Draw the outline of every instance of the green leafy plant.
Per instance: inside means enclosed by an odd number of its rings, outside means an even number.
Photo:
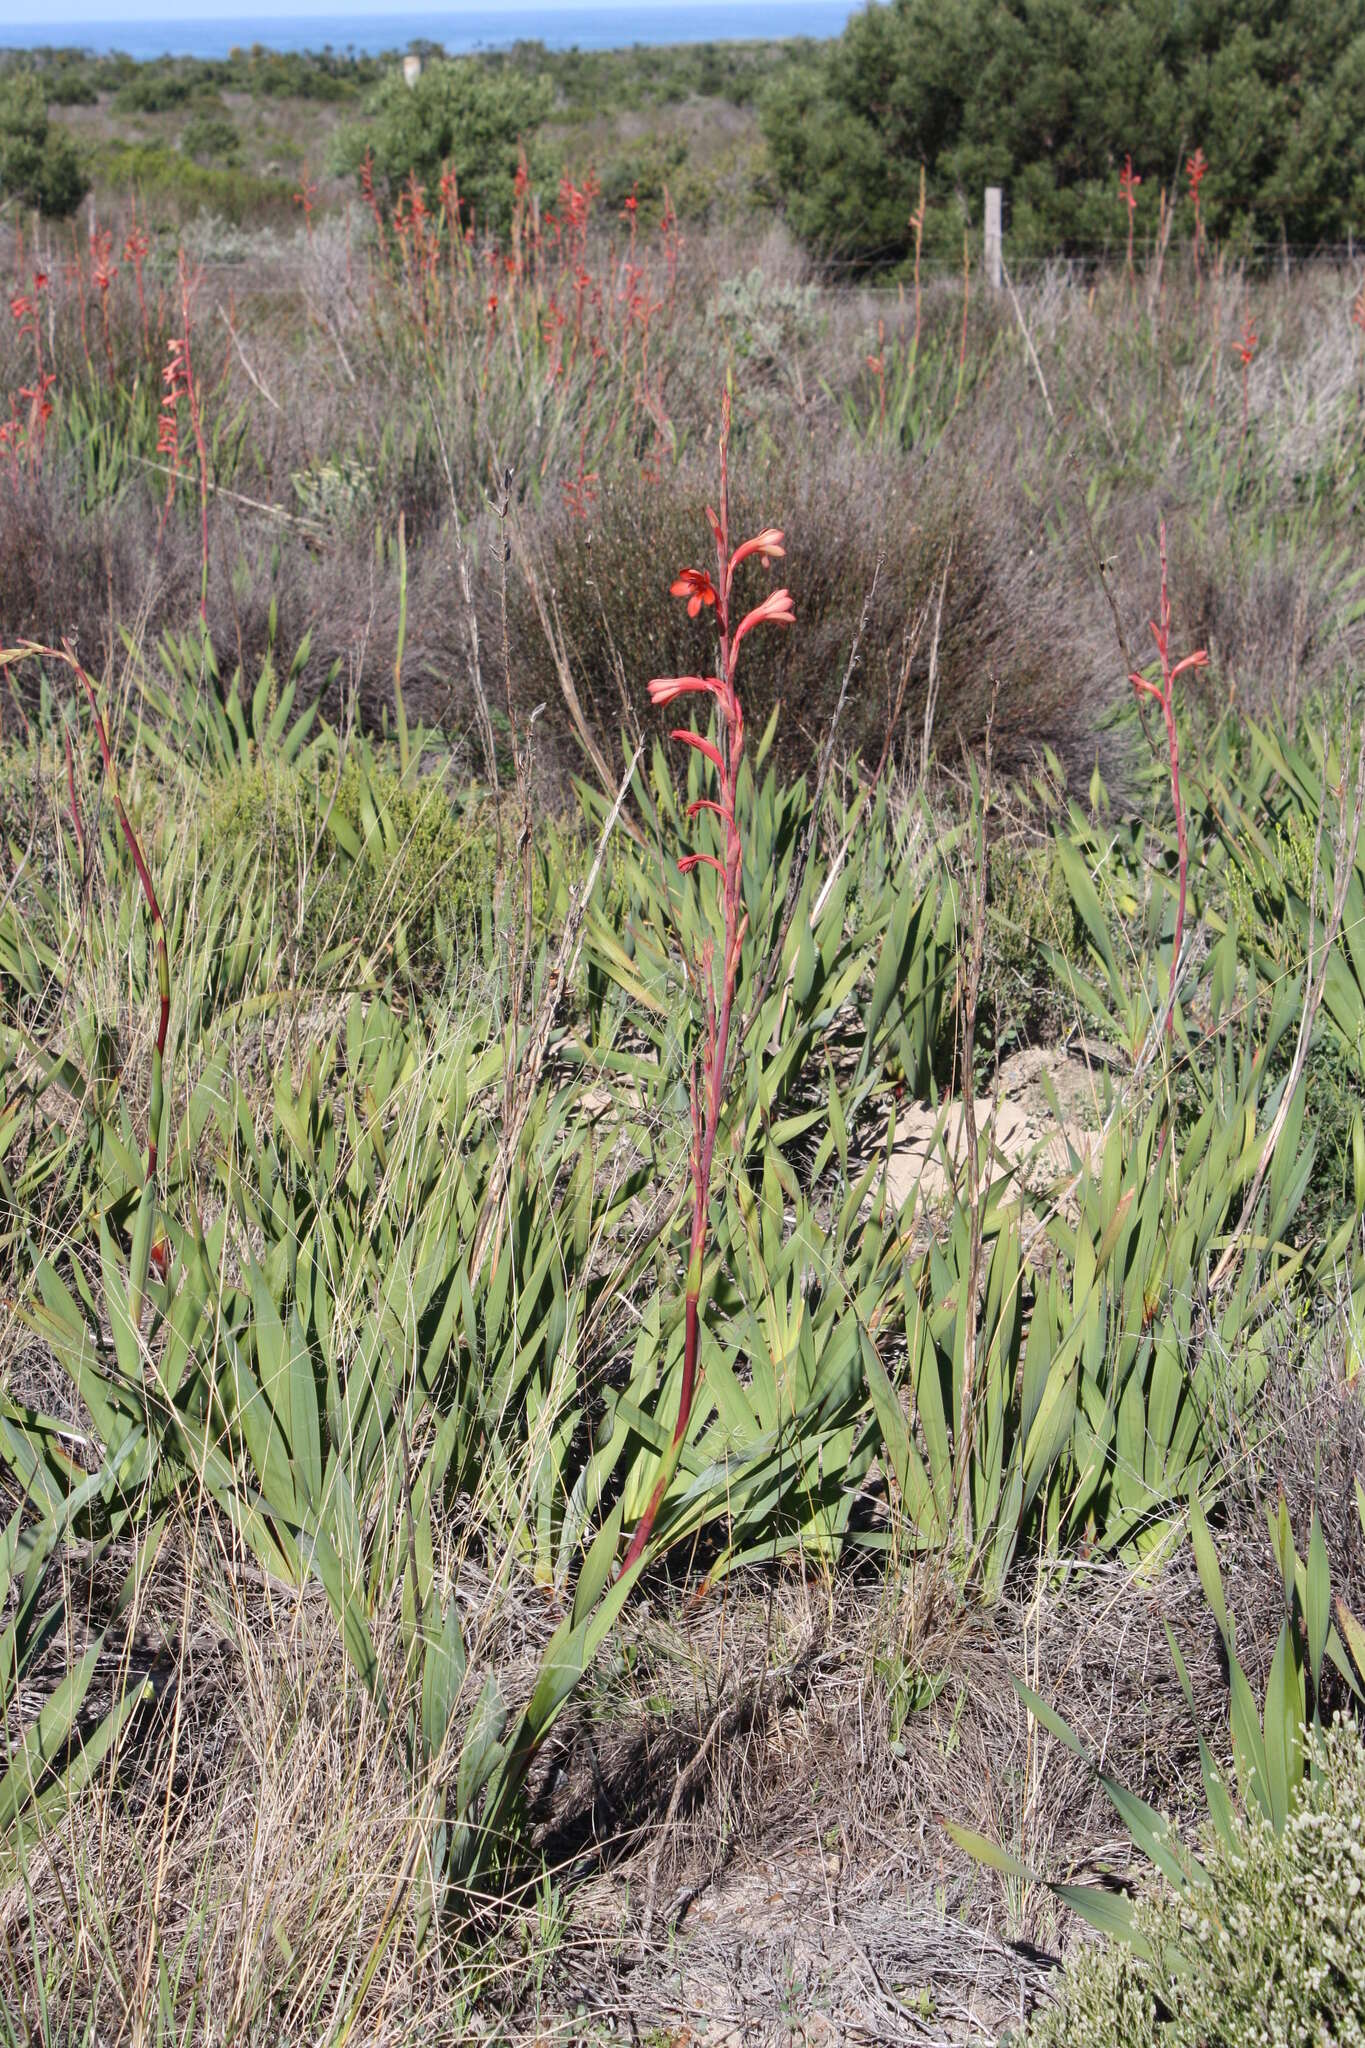
[[[1344,1725],[1312,1735],[1305,1746],[1310,1768],[1295,1788],[1281,1826],[1256,1809],[1235,1816],[1209,1840],[1202,1884],[1194,1894],[1163,1884],[1136,1912],[1134,1939],[1084,1945],[1066,1965],[1055,1997],[1017,2038],[1032,2048],[1145,2048],[1157,2038],[1172,2048],[1192,2048],[1212,2040],[1243,2048],[1266,2038],[1356,2040],[1365,2026],[1365,1981],[1359,1961],[1365,1939],[1365,1855],[1360,1844],[1365,1815],[1365,1750],[1355,1729]]]

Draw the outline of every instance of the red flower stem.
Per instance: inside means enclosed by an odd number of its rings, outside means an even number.
[[[1163,1028],[1168,1041],[1172,1037],[1175,1005],[1187,900],[1188,866],[1188,839],[1180,780],[1179,742],[1174,709],[1174,684],[1182,673],[1207,666],[1208,654],[1203,648],[1173,663],[1170,652],[1170,629],[1171,619],[1165,523],[1159,526],[1159,547],[1161,578],[1159,620],[1151,623],[1161,669],[1160,686],[1135,671],[1129,680],[1139,693],[1155,698],[1160,704],[1168,740],[1170,778],[1178,851],[1178,891],[1169,985]]]
[[[1164,1029],[1168,1039],[1172,1038],[1178,967],[1180,963],[1187,897],[1188,851],[1186,823],[1181,794],[1179,748],[1171,693],[1165,693],[1161,702],[1168,736],[1170,775],[1178,847],[1178,896],[1172,948],[1171,975]]]
[[[729,415],[728,397],[723,409],[720,448],[721,489],[715,540],[717,556],[716,606],[720,640],[718,674],[721,681],[721,727],[720,808],[726,823],[723,898],[725,941],[718,1015],[712,985],[708,980],[706,1034],[703,1053],[704,1121],[698,1117],[693,1073],[693,1211],[686,1287],[684,1360],[678,1414],[669,1451],[663,1456],[651,1495],[626,1552],[621,1572],[628,1572],[646,1548],[690,1422],[698,1374],[700,1343],[700,1296],[709,1227],[709,1194],[725,1086],[732,1013],[746,920],[741,913],[742,841],[736,816],[736,787],[744,739],[743,715],[735,687],[729,608],[731,570],[729,545],[727,452]]]

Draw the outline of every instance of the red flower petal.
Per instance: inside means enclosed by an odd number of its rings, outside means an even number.
[[[721,754],[714,744],[691,729],[674,729],[670,734],[670,738],[681,743],[690,745],[712,762],[718,772],[724,774],[724,765]]]
[[[651,679],[647,686],[651,702],[656,706],[664,706],[680,695],[695,692],[704,692],[719,697],[721,693],[721,686],[718,678],[704,678],[697,676],[663,677]]]

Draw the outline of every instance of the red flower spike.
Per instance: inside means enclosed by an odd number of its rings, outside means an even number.
[[[677,861],[684,877],[704,865],[717,873],[724,930],[723,952],[706,939],[686,965],[690,981],[704,1004],[699,1052],[690,1069],[692,1222],[688,1260],[683,1366],[672,1438],[675,1454],[688,1430],[701,1361],[700,1278],[706,1263],[713,1163],[723,1115],[731,1047],[731,1029],[748,920],[743,908],[743,842],[736,802],[745,739],[743,707],[736,688],[736,654],[743,635],[759,622],[793,623],[794,610],[788,590],[775,591],[734,630],[729,603],[734,572],[749,556],[780,557],[784,549],[781,529],[768,526],[732,552],[729,536],[728,454],[730,407],[728,391],[722,398],[718,447],[720,486],[718,506],[705,508],[716,551],[716,581],[697,569],[683,572],[672,586],[672,594],[686,598],[693,618],[706,603],[715,609],[718,645],[715,676],[656,677],[648,686],[652,702],[663,705],[688,692],[712,695],[718,706],[714,741],[689,728],[675,728],[669,737],[699,752],[717,771],[717,794],[695,797],[686,805],[689,819],[709,811],[718,821],[716,852],[689,852]],[[665,1457],[621,1563],[622,1576],[630,1574],[646,1554],[672,1466]]]
[[[687,608],[689,617],[696,618],[703,605],[716,606],[717,593],[707,572],[691,569],[683,570],[670,586],[670,595],[677,597],[686,597],[688,601]]]

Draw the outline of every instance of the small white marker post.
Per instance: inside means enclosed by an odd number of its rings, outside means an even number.
[[[991,186],[984,189],[984,263],[989,285],[996,291],[1000,290],[1002,282],[1002,188]]]

